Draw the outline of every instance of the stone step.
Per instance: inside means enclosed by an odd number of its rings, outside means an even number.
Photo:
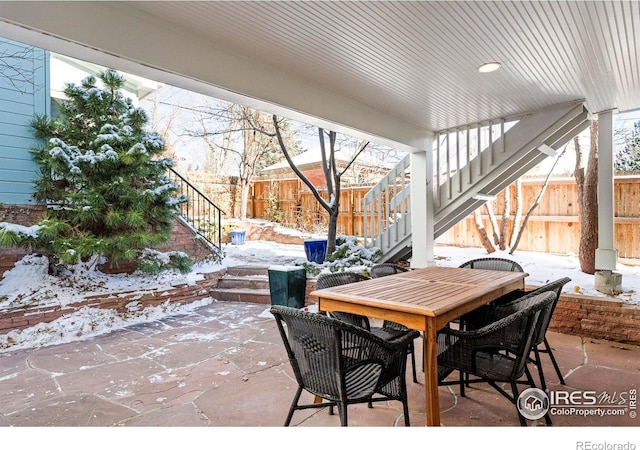
[[[222,301],[229,301],[253,303],[264,304],[270,304],[270,293],[269,289],[244,289],[240,288],[236,289],[222,289],[218,288],[210,291],[210,296],[215,299]]]
[[[267,276],[263,275],[239,276],[229,276],[228,274],[219,279],[218,289],[264,289],[269,290],[269,281]]]
[[[228,267],[224,276],[218,280],[218,286],[210,291],[211,297],[221,301],[230,301],[245,302],[263,304],[270,304],[271,300],[268,275],[268,265],[248,265]]]
[[[241,266],[227,267],[227,276],[234,276],[243,277],[250,276],[261,275],[268,276],[268,265],[239,265]]]

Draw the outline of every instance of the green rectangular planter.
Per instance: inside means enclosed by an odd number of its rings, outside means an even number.
[[[271,305],[279,305],[297,308],[304,308],[306,285],[306,269],[293,266],[273,266],[268,269],[269,282]]]

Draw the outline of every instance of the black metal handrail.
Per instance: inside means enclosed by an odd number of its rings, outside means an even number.
[[[205,195],[181,175],[173,169],[169,167],[169,176],[172,182],[177,184],[177,195],[186,197],[187,201],[180,204],[179,209],[180,216],[193,228],[195,232],[205,240],[220,256],[222,247],[222,238],[221,234],[222,226],[221,218],[225,213]]]

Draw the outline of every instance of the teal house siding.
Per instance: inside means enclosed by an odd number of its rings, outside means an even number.
[[[31,158],[30,150],[36,142],[30,126],[34,115],[50,115],[49,62],[49,55],[47,51],[0,38],[0,58],[2,58],[2,70],[0,70],[0,203],[20,205],[34,204],[33,193],[33,182],[38,168]]]

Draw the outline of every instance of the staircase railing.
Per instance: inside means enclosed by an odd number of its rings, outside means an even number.
[[[479,207],[496,196],[518,178],[525,174],[548,156],[555,156],[558,150],[589,125],[589,113],[583,102],[573,102],[548,108],[508,119],[498,119],[437,132],[434,139],[432,184],[434,196],[434,238],[438,237]],[[364,197],[365,220],[364,229],[366,246],[378,246],[382,251],[384,260],[407,256],[411,251],[410,197],[409,184],[405,182],[409,171],[409,155]]]
[[[385,253],[403,241],[411,232],[411,227],[409,213],[409,206],[410,182],[408,171],[410,164],[410,155],[408,154],[366,194],[363,200],[364,220],[364,242],[367,247],[378,247]]]
[[[503,136],[518,120],[507,121],[504,119],[484,123],[479,123],[437,132],[435,139],[436,144],[433,155],[435,200],[437,208],[442,206],[443,199],[452,200],[465,190],[465,184],[472,184],[476,178],[484,175],[493,165],[494,157],[497,152],[503,153],[505,149]],[[472,170],[470,162],[483,152],[488,152],[488,166],[482,165],[482,159],[478,159],[479,164]],[[462,174],[454,177],[456,173]]]
[[[449,201],[461,194],[463,187],[460,176],[454,178],[454,174],[465,172],[471,181],[475,175],[482,176],[487,169],[480,164],[477,168],[479,174],[471,174],[470,162],[483,152],[490,152],[489,162],[493,162],[493,152],[504,152],[503,136],[518,120],[506,121],[505,119],[470,125],[465,127],[439,131],[436,135],[433,152],[434,170],[433,179],[436,208],[442,207],[442,199]],[[366,246],[379,247],[386,256],[390,258],[389,251],[402,251],[410,246],[411,233],[410,212],[410,156],[408,153],[386,176],[364,196],[364,241]]]
[[[205,195],[181,175],[173,169],[169,168],[169,176],[172,182],[177,183],[177,195],[184,196],[189,200],[180,204],[179,209],[179,213],[183,220],[219,254],[222,248],[222,238],[221,234],[222,226],[221,218],[225,213]]]

